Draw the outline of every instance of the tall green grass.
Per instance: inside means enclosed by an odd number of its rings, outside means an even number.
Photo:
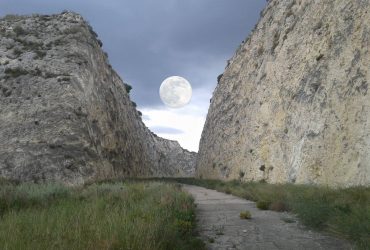
[[[370,249],[370,188],[362,187],[357,187],[338,189],[333,189],[326,187],[304,185],[259,183],[255,182],[243,183],[236,181],[223,182],[218,180],[190,179],[175,179],[179,182],[201,186],[232,194],[247,199],[257,202],[257,206],[261,209],[268,209],[278,211],[290,211],[296,214],[300,221],[307,226],[319,230],[325,230],[336,234],[337,236],[346,238],[354,242],[358,249]]]
[[[203,243],[195,235],[195,226],[194,203],[191,197],[180,189],[178,185],[153,182],[121,183],[109,183],[93,184],[85,187],[71,188],[56,184],[25,184],[17,185],[10,183],[0,183],[0,202],[1,206],[0,219],[0,249],[116,249],[204,249]]]

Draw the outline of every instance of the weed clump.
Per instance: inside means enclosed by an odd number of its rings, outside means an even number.
[[[246,210],[247,211],[240,212],[240,218],[243,219],[251,219],[251,213],[250,212]]]
[[[25,35],[26,33],[26,31],[20,26],[15,26],[13,29],[13,30],[17,36]]]
[[[14,77],[14,78],[18,77],[22,75],[27,75],[28,73],[29,72],[21,68],[17,67],[18,68],[6,68],[4,72],[6,74],[6,78]]]
[[[129,94],[132,89],[132,86],[126,83],[124,83],[124,86],[127,93]]]
[[[245,172],[241,171],[239,171],[239,178],[243,178],[245,176]]]
[[[261,210],[268,210],[271,203],[272,202],[261,200],[259,202],[258,200],[256,204],[257,208],[259,208]]]
[[[18,48],[14,48],[13,50],[13,54],[18,57],[24,52],[22,50]]]
[[[280,212],[288,211],[289,209],[287,205],[284,201],[276,201],[272,202],[269,206],[269,210]]]
[[[19,184],[0,179],[0,249],[55,249],[56,245],[58,249],[154,249],[204,249],[204,243],[195,237],[195,205],[193,199],[188,194],[181,191],[176,185],[153,182],[138,183],[124,182],[92,184],[81,187],[69,187],[59,184]]]

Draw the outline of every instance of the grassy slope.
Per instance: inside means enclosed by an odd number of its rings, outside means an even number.
[[[155,182],[93,184],[85,187],[75,188],[69,188],[55,184],[26,184],[16,185],[0,181],[0,249],[141,249],[203,249],[203,243],[194,236],[195,223],[193,199],[174,184],[166,184]]]
[[[177,179],[179,182],[201,186],[228,193],[257,202],[257,207],[264,209],[268,209],[278,211],[291,211],[296,214],[302,223],[312,228],[330,231],[341,237],[347,238],[353,241],[359,249],[370,249],[370,188],[360,187],[356,187],[336,190],[324,187],[319,187],[304,185],[300,185],[286,184],[276,185],[264,183],[241,183],[237,181],[224,182],[217,180],[185,179]]]

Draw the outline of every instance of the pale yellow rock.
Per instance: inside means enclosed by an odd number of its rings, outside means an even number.
[[[336,0],[299,1],[295,0],[271,0],[267,5],[253,33],[240,47],[232,58],[215,90],[200,143],[197,166],[197,175],[206,178],[239,179],[246,181],[254,181],[265,180],[272,183],[288,182],[340,186],[370,185],[370,94],[368,90],[370,81],[370,2],[363,0],[354,1]]]

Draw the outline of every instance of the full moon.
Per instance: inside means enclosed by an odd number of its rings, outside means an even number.
[[[162,83],[159,90],[159,94],[161,99],[166,106],[173,108],[179,108],[184,106],[189,103],[192,95],[192,88],[190,84],[185,78],[178,76],[173,76],[166,78]]]

